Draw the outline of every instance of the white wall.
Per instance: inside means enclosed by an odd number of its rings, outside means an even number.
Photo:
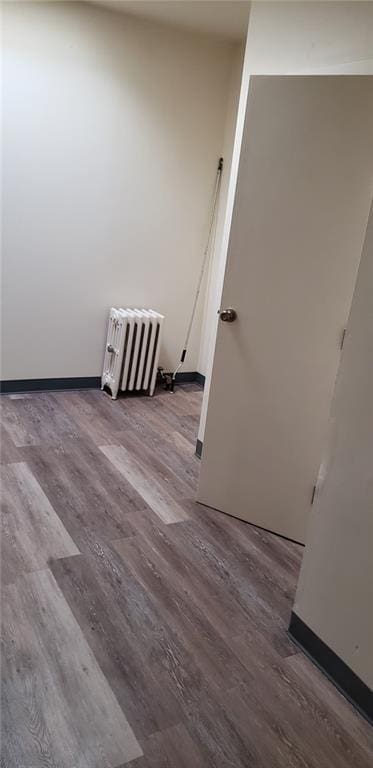
[[[242,77],[239,112],[237,123],[231,174],[229,183],[228,200],[232,203],[227,206],[222,243],[214,258],[218,265],[219,278],[211,284],[207,301],[217,311],[220,304],[229,239],[241,145],[244,115],[250,78],[250,74],[373,74],[373,2],[255,2],[251,6]],[[210,328],[210,345],[206,373],[206,382],[198,437],[203,443],[217,328],[217,320]]]
[[[294,74],[341,73],[341,68],[347,64],[346,73],[367,74],[363,70],[373,58],[373,3],[367,2],[277,2],[253,3],[251,7],[248,36],[250,74]],[[357,72],[352,72],[354,61],[361,64]]]
[[[232,46],[220,41],[148,23],[84,3],[3,3],[3,191],[2,292],[3,329],[1,379],[100,375],[108,309],[112,305],[151,306],[167,315],[161,363],[167,368],[179,360],[201,259],[217,160],[222,153],[231,71],[235,61]],[[196,370],[203,308],[202,300],[184,370]]]
[[[321,481],[318,486],[311,518],[294,609],[297,615],[369,686],[373,689],[373,569],[372,556],[373,534],[373,335],[373,211],[372,207],[361,261],[333,400],[329,447]]]

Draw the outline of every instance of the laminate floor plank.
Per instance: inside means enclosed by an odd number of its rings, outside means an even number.
[[[229,647],[208,620],[206,612],[201,610],[191,598],[190,593],[184,594],[176,573],[162,558],[158,557],[146,541],[140,537],[133,537],[130,539],[114,542],[113,546],[152,599],[167,624],[187,646],[195,664],[210,683],[225,689],[243,681],[245,677],[245,668],[231,652]]]
[[[182,468],[182,474],[192,472],[193,481],[198,479],[199,460],[195,457],[196,434],[198,427],[187,437],[180,432],[180,416],[166,407],[157,408],[159,402],[164,402],[157,397],[155,407],[151,399],[141,398],[136,398],[130,411],[130,416],[134,420],[133,427],[142,437],[145,444],[158,449],[160,457],[173,469],[173,459],[175,455],[183,460],[178,462],[177,469]],[[198,397],[198,410],[200,410],[201,400],[201,391],[192,393]]]
[[[112,623],[117,622],[122,629],[120,636],[125,645],[116,651],[127,658],[126,643],[132,637],[131,644],[141,656],[144,669],[150,669],[158,681],[163,693],[158,706],[162,702],[172,711],[179,722],[183,715],[198,719],[198,713],[206,710],[211,718],[216,706],[217,685],[191,653],[187,637],[181,637],[169,623],[149,592],[132,574],[128,564],[116,555],[110,547],[105,547],[101,558],[87,556],[56,561],[51,567],[60,586],[86,636],[89,637],[89,622],[92,617],[82,616],[90,602],[87,597],[87,586],[84,587],[84,599],[79,606],[72,604],[78,590],[66,585],[66,578],[71,581],[71,575],[62,570],[67,563],[71,574],[79,569],[80,577],[87,585],[87,573],[91,573],[89,577],[93,600],[100,590],[105,594],[104,602],[110,611],[111,626],[102,632],[102,626],[107,624],[102,618],[101,609],[95,604],[98,624],[94,628],[94,636],[90,635],[90,642],[100,642],[104,651],[98,657],[96,648],[95,653],[119,700],[124,702],[128,693],[124,687],[121,691],[116,688],[117,680],[112,679],[104,665],[108,653],[107,640],[113,636]],[[126,713],[131,725],[136,712],[131,715],[127,703]],[[132,665],[133,651],[129,656]]]
[[[194,415],[188,415],[181,418],[180,419],[177,425],[177,429],[187,440],[196,442],[198,433],[199,421],[199,417]]]
[[[188,551],[195,550],[195,554],[209,563],[207,570],[214,575],[217,586],[217,595],[223,591],[221,585],[224,581],[224,590],[235,607],[236,614],[239,606],[246,617],[244,635],[247,639],[247,651],[253,643],[265,648],[268,640],[276,656],[285,657],[295,652],[296,648],[287,635],[291,607],[297,581],[293,579],[291,588],[288,583],[282,584],[281,572],[277,572],[273,562],[257,555],[255,548],[250,546],[246,537],[248,525],[237,519],[235,529],[237,534],[235,538],[229,535],[230,528],[227,524],[228,517],[224,515],[217,515],[207,508],[189,501],[186,507],[192,519],[180,526],[173,532],[174,536],[183,540],[182,549]],[[235,633],[231,624],[231,636]],[[277,573],[277,580],[272,576]]]
[[[67,392],[57,393],[53,396],[61,405],[78,427],[82,436],[89,437],[96,446],[106,443],[114,442],[113,438],[119,437],[133,426],[133,418],[127,414],[132,414],[131,399],[125,401],[129,405],[124,408],[119,406],[119,401],[114,401],[106,394],[100,391],[93,390],[82,392]]]
[[[18,448],[15,445],[7,430],[0,421],[0,464],[6,464],[19,461],[20,460],[20,456]],[[1,408],[1,402],[0,405]]]
[[[326,718],[332,718],[336,727],[347,733],[350,738],[349,748],[355,752],[355,745],[359,745],[359,751],[363,750],[367,764],[372,762],[373,752],[373,728],[361,717],[357,711],[338,690],[335,686],[331,685],[329,681],[321,671],[310,661],[306,655],[298,651],[298,653],[286,659],[285,670],[291,670],[297,679],[297,685],[310,697],[315,697],[316,705],[324,708]],[[351,764],[354,765],[354,754],[351,758]],[[340,742],[338,736],[336,741]]]
[[[156,436],[165,438],[163,442],[163,449],[167,447],[167,439],[174,430],[180,434],[180,430],[183,418],[192,419],[198,424],[198,418],[192,413],[190,413],[190,407],[184,409],[182,416],[178,411],[171,407],[173,400],[171,395],[171,400],[166,399],[170,396],[168,393],[159,391],[154,398],[138,397],[123,397],[118,400],[118,406],[121,412],[121,417],[127,421],[131,430],[144,434],[147,442],[151,443]],[[191,447],[195,446],[196,439],[195,434],[195,429],[192,433],[189,429],[190,434],[186,437],[182,435],[186,441]],[[201,403],[201,398],[200,393],[196,393],[199,397]],[[121,434],[125,434],[122,429]]]
[[[144,502],[143,506],[148,505],[160,519],[167,523],[175,523],[188,518],[187,513],[170,494],[162,481],[162,478],[158,479],[156,472],[150,469],[149,464],[145,465],[132,455],[132,453],[123,446],[111,445],[100,446],[100,449],[118,471],[142,498]]]
[[[137,423],[135,427],[120,436],[118,442],[128,448],[136,457],[149,463],[159,473],[159,477],[164,479],[167,485],[174,489],[178,498],[188,495],[196,495],[200,463],[195,454],[195,446],[180,433],[161,423],[158,429],[145,418],[143,423]]]
[[[139,463],[143,465],[144,471],[150,476],[157,479],[174,499],[176,502],[182,498],[192,496],[196,493],[196,483],[195,478],[191,478],[187,476],[185,469],[181,469],[182,459],[177,462],[177,455],[174,449],[162,451],[160,441],[155,447],[152,441],[146,439],[146,437],[140,437],[136,429],[136,432],[131,430],[122,437],[120,443]],[[164,438],[164,443],[167,444],[167,432]],[[172,459],[166,459],[172,453]],[[195,464],[198,460],[195,456]],[[174,463],[175,468],[171,467]]]
[[[103,541],[108,541],[133,534],[128,516],[129,512],[146,508],[146,503],[133,487],[113,466],[89,439],[75,439],[58,446],[36,446],[22,449],[22,453],[65,527],[80,550],[85,551],[90,550]]]
[[[199,420],[201,406],[200,399],[200,391],[192,392],[183,388],[176,388],[174,393],[158,391],[157,395],[158,401],[162,409],[166,409],[168,413],[172,413],[178,418],[185,416],[197,417]]]
[[[247,622],[245,630],[240,635],[232,636],[230,640],[230,645],[231,651],[240,661],[249,673],[256,675],[270,666],[278,664],[282,659],[286,659],[297,652],[297,648],[290,638],[284,641],[278,641],[278,633],[268,631],[263,633],[263,629],[257,627],[253,621]]]
[[[69,417],[66,411],[57,403],[53,394],[45,393],[36,393],[32,395],[16,397],[4,395],[1,399],[0,419],[17,448],[31,445],[48,444],[79,436],[79,430],[77,426]]]
[[[250,540],[243,535],[245,524],[232,526],[229,522],[232,518],[214,513],[198,504],[198,508],[195,513],[198,517],[194,524],[194,529],[210,541],[214,546],[219,548],[221,555],[229,561],[232,570],[240,579],[240,574],[255,587],[257,598],[263,600],[277,613],[287,622],[289,617],[289,607],[297,581],[291,574],[286,574],[278,567],[275,572],[273,557],[268,555],[255,545],[251,536]],[[188,510],[190,515],[190,504],[188,504]]]
[[[154,674],[162,685],[169,698],[181,706],[192,705],[210,694],[210,681],[193,657],[188,646],[187,639],[180,636],[169,623],[149,592],[134,575],[129,566],[117,553],[113,546],[104,546],[100,557],[88,557],[95,571],[96,584],[103,584],[107,602],[113,614],[115,606],[116,615],[125,619],[125,632],[132,635],[141,653],[145,667],[151,666]],[[76,567],[76,558],[70,558],[72,568]],[[173,710],[177,713],[178,707]]]
[[[189,514],[193,516],[192,506],[194,506],[194,515],[199,523],[207,527],[218,541],[222,539],[224,548],[228,539],[230,543],[229,550],[234,557],[238,556],[240,560],[248,554],[258,556],[264,564],[268,564],[273,572],[274,567],[284,584],[289,584],[292,590],[297,583],[304,547],[293,543],[289,546],[289,542],[278,536],[274,536],[264,530],[252,525],[248,527],[245,522],[225,514],[216,515],[216,511],[193,501],[188,504]]]
[[[161,732],[155,733],[143,742],[144,757],[128,764],[128,768],[191,768],[207,768],[207,764],[198,748],[188,732],[184,724],[178,724]]]
[[[216,696],[213,700],[209,699],[203,700],[193,707],[185,707],[186,726],[193,740],[198,746],[209,768],[233,768],[268,768],[261,741],[256,738],[251,739],[250,723],[247,719],[246,739],[240,732],[230,709],[227,705],[227,691],[222,696]]]
[[[2,511],[1,563],[3,584],[12,583],[23,573],[46,568],[50,558],[79,554],[79,551],[54,510],[28,465],[24,461],[3,466],[1,471]]]
[[[351,739],[345,728],[340,725],[332,712],[305,687],[301,683],[291,672],[286,660],[277,665],[269,666],[258,675],[254,676],[250,686],[244,684],[226,693],[226,703],[243,737],[247,731],[247,715],[251,714],[250,720],[255,733],[255,725],[267,734],[264,741],[268,745],[272,741],[273,749],[278,748],[278,765],[282,767],[303,765],[309,768],[337,768],[368,768],[369,763],[363,749]],[[281,723],[277,716],[282,711]],[[316,741],[318,745],[318,750],[313,749]]]
[[[21,590],[13,584],[2,590],[2,680],[1,691],[2,737],[1,748],[2,768],[23,768],[30,765],[43,766],[50,768],[64,767],[73,764],[74,757],[79,755],[79,740],[62,694],[52,688],[50,679],[54,677],[45,660],[41,659],[42,652],[37,630],[28,619]],[[87,768],[87,762],[80,756],[77,761],[79,768]],[[62,734],[63,744],[58,735]]]
[[[153,398],[121,398],[118,402],[122,412],[127,418],[128,414],[132,422],[139,425],[145,425],[149,424],[156,430],[165,434],[169,431],[178,431],[189,442],[195,446],[198,430],[199,420],[199,416],[192,412],[190,408],[184,408],[183,413],[178,412],[173,396],[166,392],[161,391]]]
[[[145,428],[149,425],[160,434],[169,430],[180,431],[190,442],[195,444],[198,427],[202,391],[200,387],[194,394],[196,401],[190,406],[184,407],[182,417],[175,406],[171,407],[173,395],[158,389],[155,398],[139,396],[120,397],[114,402],[107,394],[97,391],[54,393],[53,397],[63,408],[80,430],[91,438],[96,445],[113,443],[113,437],[118,438],[125,435],[128,430]],[[183,402],[183,391],[177,394],[177,402]]]
[[[340,723],[336,717],[328,709],[320,695],[315,694],[314,690],[305,686],[302,677],[298,675],[288,657],[287,659],[273,667],[269,667],[265,677],[271,679],[275,693],[276,700],[283,708],[288,707],[289,720],[293,725],[298,734],[303,733],[308,735],[302,737],[301,745],[303,749],[308,736],[310,747],[318,738],[320,747],[324,754],[329,756],[331,768],[338,762],[341,768],[368,768],[367,756],[364,750],[360,745],[357,747],[348,732],[348,728]]]
[[[173,396],[166,392],[161,392],[154,400],[151,398],[144,400],[143,406],[151,420],[156,413],[157,421],[161,420],[166,425],[179,432],[189,441],[195,444],[197,437],[199,421],[199,416],[194,413],[186,412],[182,413],[178,412],[176,405],[176,400],[172,400]]]
[[[195,441],[190,441],[177,431],[171,431],[171,438],[174,444],[182,455],[186,458],[193,457],[193,465],[196,469],[196,476],[198,481],[199,474],[198,469],[200,465],[199,461],[195,453],[196,447]]]
[[[306,739],[305,748],[299,745],[299,740],[291,723],[288,723],[288,713],[284,711],[281,719],[275,716],[275,710],[262,705],[261,697],[257,697],[257,687],[255,682],[248,688],[241,686],[226,693],[226,705],[229,710],[244,744],[255,744],[260,745],[260,755],[263,765],[279,768],[330,768],[329,760],[318,754],[316,758]],[[268,689],[266,693],[269,699],[272,692]]]
[[[51,566],[53,573],[118,700],[138,736],[145,736],[181,722],[182,714],[177,693],[177,675],[181,675],[180,685],[182,689],[190,678],[198,691],[200,686],[200,678],[187,671],[189,665],[181,663],[183,650],[178,645],[154,607],[150,598],[142,587],[133,577],[117,555],[105,549],[100,558],[89,556],[56,560]]]
[[[276,569],[275,561],[272,557],[258,549],[253,534],[247,539],[245,523],[235,519],[236,526],[226,522],[233,520],[224,515],[217,515],[210,510],[202,509],[194,528],[199,535],[199,541],[209,542],[213,548],[212,552],[216,562],[229,573],[230,590],[236,601],[251,618],[246,624],[243,634],[232,641],[234,650],[244,664],[249,658],[253,664],[262,659],[272,658],[272,662],[278,657],[286,657],[297,652],[297,648],[287,634],[291,607],[298,579],[290,572],[287,579],[280,568]],[[190,513],[190,503],[188,509]]]
[[[4,627],[3,682],[6,720],[5,727],[5,758],[10,766],[52,766],[56,768],[103,768],[112,768],[142,755],[142,750],[119,705],[50,571],[41,571],[19,579],[16,584],[4,589],[3,610],[5,614]]]
[[[186,557],[193,557],[190,552],[194,551],[194,557],[197,562],[203,563],[204,570],[214,579],[216,586],[215,594],[224,593],[228,596],[236,610],[240,609],[246,616],[248,621],[254,622],[262,631],[269,634],[274,642],[276,638],[277,647],[283,646],[285,656],[289,645],[286,633],[287,626],[278,610],[274,610],[273,600],[271,605],[261,596],[257,583],[248,578],[244,578],[244,571],[236,567],[229,559],[229,554],[201,528],[195,520],[188,520],[172,528],[170,535],[177,540]],[[291,605],[289,601],[288,611],[290,616]],[[276,590],[272,599],[276,600]]]
[[[176,577],[182,585],[183,593],[193,601],[205,613],[209,620],[223,638],[229,638],[235,633],[244,632],[247,627],[247,617],[238,604],[222,591],[219,584],[214,577],[204,566],[204,561],[198,555],[193,548],[186,548],[183,541],[180,542],[175,525],[165,525],[147,512],[140,512],[135,517],[131,517],[131,524],[147,541],[159,558],[161,557],[173,568],[175,584]]]

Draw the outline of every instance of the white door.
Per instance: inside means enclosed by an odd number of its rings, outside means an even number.
[[[203,447],[198,501],[303,543],[306,525],[321,457],[332,392],[340,356],[340,344],[347,319],[366,228],[373,185],[373,77],[327,76],[251,77],[221,308],[235,308],[238,318],[233,322],[219,322]]]

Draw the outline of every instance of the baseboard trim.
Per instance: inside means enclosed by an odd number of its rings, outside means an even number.
[[[338,689],[358,710],[369,722],[373,725],[373,691],[349,668],[347,664],[316,635],[296,614],[292,611],[289,629],[289,635],[304,652],[310,658]]]
[[[56,378],[4,380],[0,382],[0,391],[2,394],[23,393],[28,393],[38,391],[51,391],[60,390],[83,389],[96,389],[101,387],[101,377],[96,376],[90,377],[78,377]]]
[[[195,377],[195,381],[199,383],[200,385],[204,387],[205,383],[205,375],[202,374],[198,372],[196,372]]]
[[[196,443],[196,447],[195,452],[196,456],[201,459],[202,455],[203,446],[203,442],[201,440],[197,439]]]
[[[196,372],[185,372],[181,371],[176,374],[176,378],[175,380],[180,383],[187,382],[192,382],[196,380]]]
[[[189,372],[185,372],[181,371],[176,374],[176,382],[182,383],[185,382],[196,382],[204,386],[205,380],[205,376],[195,371]]]
[[[101,385],[101,376],[92,376],[90,377],[77,377],[55,378],[6,380],[0,381],[0,394],[8,394],[27,393],[39,391],[50,391],[80,389],[99,389]],[[176,381],[180,383],[187,382],[197,382],[203,386],[205,378],[202,374],[195,372],[181,372],[177,374]]]

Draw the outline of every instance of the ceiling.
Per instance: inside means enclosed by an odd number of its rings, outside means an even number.
[[[246,0],[235,1],[217,0],[134,0],[130,1],[124,0],[92,0],[95,4],[138,17],[202,33],[211,35],[235,42],[242,41],[246,35],[250,5]]]

